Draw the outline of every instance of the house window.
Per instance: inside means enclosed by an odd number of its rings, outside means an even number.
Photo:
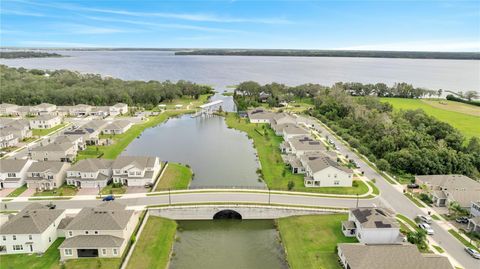
[[[23,250],[23,245],[13,245],[13,250],[15,251],[19,251]]]
[[[16,235],[14,235],[12,236],[13,240],[16,240]]]
[[[72,249],[65,249],[64,252],[65,256],[72,256],[73,252],[72,253]]]
[[[72,234],[72,231],[70,231],[68,232],[69,236],[72,236],[73,232]]]
[[[51,237],[49,237],[49,242],[51,242]]]
[[[32,240],[32,235],[29,235],[29,240]]]
[[[12,177],[10,178],[16,177],[16,173],[8,173],[8,177]]]
[[[339,185],[340,183],[340,181],[339,180],[335,180],[334,183],[334,185]]]
[[[114,248],[113,251],[113,255],[116,256],[118,255],[118,249]]]
[[[136,172],[136,175],[141,175],[141,172]]]
[[[85,231],[85,234],[89,234],[89,232],[87,231]]]
[[[98,234],[98,231],[93,232],[96,234]]]
[[[102,255],[105,256],[107,255],[107,250],[106,249],[102,249]]]

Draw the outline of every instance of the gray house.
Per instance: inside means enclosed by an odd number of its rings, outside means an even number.
[[[69,164],[64,162],[52,161],[41,161],[39,162],[35,162],[28,168],[27,173],[26,182],[28,188],[34,188],[38,190],[51,190],[59,187],[63,184],[65,177],[65,172],[69,166]]]
[[[113,162],[112,160],[100,159],[85,159],[78,162],[66,171],[66,180],[67,184],[76,186],[82,188],[102,188],[106,186],[108,182],[112,179],[112,171],[111,167]]]

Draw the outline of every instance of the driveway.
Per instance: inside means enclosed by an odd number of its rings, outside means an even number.
[[[32,195],[36,192],[34,188],[27,188],[23,193],[18,196],[21,197],[29,197],[34,196]]]
[[[142,186],[130,186],[126,188],[126,192],[127,194],[134,193],[143,193],[148,192],[148,189]]]
[[[3,188],[5,189],[1,189],[0,192],[0,197],[7,197],[8,195],[9,194],[16,189],[12,188]]]
[[[77,193],[76,195],[78,196],[81,195],[97,195],[98,193],[98,189],[96,188],[80,188]]]

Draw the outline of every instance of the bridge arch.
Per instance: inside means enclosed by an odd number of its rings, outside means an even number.
[[[219,219],[235,219],[240,220],[242,219],[242,215],[236,211],[234,210],[228,209],[224,209],[214,214],[213,218],[214,220]]]

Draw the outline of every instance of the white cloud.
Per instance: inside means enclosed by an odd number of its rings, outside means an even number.
[[[463,41],[441,40],[433,40],[429,41],[423,41],[401,42],[394,43],[376,44],[357,45],[337,48],[334,49],[345,50],[380,50],[403,51],[439,51],[456,52],[469,51],[476,52],[480,52],[480,40],[474,41]]]
[[[4,14],[8,15],[8,14],[20,16],[24,16],[39,17],[44,17],[45,15],[41,13],[27,11],[15,10],[6,9],[2,8],[0,11],[0,14]]]

